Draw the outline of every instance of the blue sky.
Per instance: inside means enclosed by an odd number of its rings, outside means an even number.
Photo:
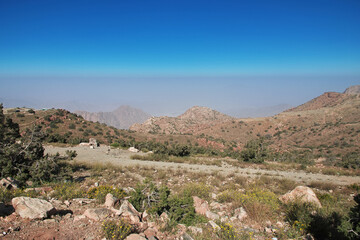
[[[271,1],[265,0],[239,1],[195,1],[179,0],[155,1],[99,1],[92,0],[80,1],[48,0],[16,1],[0,0],[0,98],[10,102],[14,100],[25,105],[34,102],[57,105],[66,102],[91,110],[109,110],[117,105],[130,104],[156,115],[179,113],[192,105],[203,105],[222,110],[270,106],[280,104],[300,104],[326,91],[342,91],[350,85],[360,84],[360,0],[315,0]],[[91,101],[93,106],[84,106]]]

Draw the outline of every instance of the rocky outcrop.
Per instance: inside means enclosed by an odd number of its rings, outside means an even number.
[[[130,130],[141,132],[168,133],[193,133],[201,129],[207,128],[216,124],[223,122],[229,121],[235,119],[212,109],[205,107],[196,106],[189,109],[183,114],[177,117],[153,117],[147,120],[142,124],[135,124],[130,127]]]
[[[16,213],[20,215],[22,218],[37,219],[41,219],[46,218],[56,213],[56,209],[54,208],[52,204],[47,201],[41,199],[25,197],[17,197],[12,199],[12,204],[14,208]]]
[[[351,86],[344,91],[344,94],[352,95],[356,94],[360,94],[360,85],[353,85],[355,86]]]
[[[299,186],[292,190],[293,191],[287,193],[279,198],[280,200],[281,201],[286,204],[296,201],[300,201],[301,202],[314,204],[316,206],[320,208],[322,207],[320,202],[313,190],[311,188],[304,186]]]

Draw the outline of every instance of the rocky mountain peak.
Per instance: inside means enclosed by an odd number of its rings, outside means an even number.
[[[186,112],[179,116],[180,119],[184,120],[188,120],[207,121],[216,121],[218,120],[223,121],[232,119],[233,118],[229,116],[212,109],[207,107],[198,106],[194,106],[186,111]]]
[[[353,95],[354,94],[360,94],[360,85],[353,85],[355,86],[351,86],[344,91],[345,94]]]

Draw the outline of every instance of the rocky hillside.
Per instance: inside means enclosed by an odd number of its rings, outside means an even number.
[[[206,107],[194,106],[181,115],[177,117],[154,117],[149,119],[142,124],[135,124],[130,127],[130,130],[146,133],[154,133],[177,134],[190,134],[195,132],[201,129],[204,129],[222,122],[230,121],[234,118]]]
[[[348,95],[340,93],[334,92],[326,92],[320,96],[315,98],[310,101],[303,104],[297,107],[287,110],[286,112],[306,111],[307,110],[314,110],[326,107],[332,107],[342,103],[343,101],[349,97]]]
[[[33,129],[35,125],[40,126],[42,130],[47,136],[44,142],[55,143],[77,144],[81,142],[88,142],[89,138],[95,138],[100,143],[108,144],[114,141],[118,141],[122,140],[129,141],[134,139],[141,140],[145,138],[145,136],[139,136],[139,134],[130,132],[129,130],[116,129],[115,127],[111,127],[103,123],[88,121],[78,115],[63,109],[36,110],[25,108],[9,108],[4,110],[4,114],[8,117],[12,118],[14,122],[19,124],[21,135],[28,129]]]
[[[104,123],[110,126],[115,127],[119,129],[128,129],[132,125],[136,123],[142,123],[146,120],[152,116],[139,109],[134,108],[130,106],[121,106],[115,110],[111,112],[95,112],[95,113],[83,111],[76,111],[76,113],[80,115],[85,119],[89,121]]]

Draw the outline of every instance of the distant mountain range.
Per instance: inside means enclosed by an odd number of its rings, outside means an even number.
[[[115,141],[121,139],[126,140],[167,142],[173,144],[196,144],[203,147],[212,147],[225,150],[229,148],[241,149],[249,140],[258,138],[262,136],[270,140],[270,147],[276,151],[301,150],[311,151],[316,154],[330,154],[359,152],[360,146],[360,86],[349,87],[344,93],[327,92],[299,106],[270,117],[252,118],[235,118],[206,107],[193,107],[177,117],[152,117],[140,110],[127,106],[122,106],[112,112],[91,113],[87,112],[77,113],[92,121],[88,122],[77,117],[66,111],[54,109],[42,110],[36,110],[36,114],[29,113],[27,109],[12,109],[4,111],[7,115],[12,117],[20,126],[23,132],[29,125],[40,124],[46,132],[48,128],[54,136],[63,138],[71,131],[71,135],[65,138],[80,139],[95,138],[105,143],[110,140]],[[122,130],[117,130],[94,122],[106,122],[107,124],[120,128],[127,128],[132,122],[145,120],[143,124],[135,123],[129,128],[136,132],[126,132]],[[50,128],[51,121],[44,118],[62,120],[57,122],[57,128]],[[139,115],[143,116],[140,120]]]
[[[151,115],[139,109],[131,107],[132,106],[123,105],[111,112],[94,112],[80,111],[76,111],[75,113],[82,116],[85,120],[96,122],[104,123],[111,126],[121,129],[128,129],[132,125],[136,123],[142,123],[151,117]]]

